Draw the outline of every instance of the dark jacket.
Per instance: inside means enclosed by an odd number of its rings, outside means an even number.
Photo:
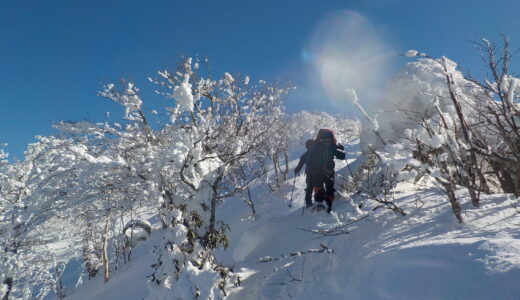
[[[315,140],[314,144],[308,152],[306,163],[307,165],[306,174],[308,170],[314,174],[322,173],[323,174],[333,172],[335,166],[334,162],[334,158],[341,159],[345,159],[345,153],[342,151],[338,151],[344,149],[344,147],[335,143],[337,143],[334,132],[329,129],[320,129]],[[331,140],[331,144],[327,146],[322,142],[327,139]]]
[[[306,173],[310,172],[314,174],[319,173],[327,173],[334,172],[335,165],[334,158],[341,159],[345,159],[345,153],[342,151],[343,147],[339,145],[333,144],[326,146],[320,142],[316,142],[313,146],[307,153],[306,158]]]
[[[302,169],[306,162],[309,151],[307,151],[301,155],[297,166],[294,171],[295,171],[295,175],[296,174],[300,173],[301,169]]]

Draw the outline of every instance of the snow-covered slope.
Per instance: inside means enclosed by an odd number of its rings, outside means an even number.
[[[362,199],[338,199],[334,204],[332,214],[303,211],[305,178],[301,176],[295,180],[295,190],[292,194],[293,177],[274,193],[264,187],[258,186],[252,192],[257,214],[252,217],[248,205],[239,199],[228,199],[220,208],[218,218],[228,221],[231,226],[230,247],[217,253],[217,259],[240,274],[241,286],[229,292],[229,299],[488,299],[520,299],[520,211],[516,207],[518,200],[507,196],[482,196],[481,208],[475,208],[467,201],[462,201],[465,224],[459,224],[451,212],[448,200],[434,187],[425,185],[420,187],[405,182],[399,183],[395,192],[396,203],[408,213],[405,217],[385,209],[375,209],[375,204]],[[103,283],[101,277],[87,283],[69,294],[71,299],[141,299],[147,296],[146,277],[154,260],[151,254],[154,236],[134,250],[134,259],[122,269],[115,272],[108,283]],[[293,168],[304,149],[298,148],[291,153]],[[325,246],[333,252],[305,253],[308,249],[325,250]],[[329,236],[311,231],[333,230]],[[338,162],[337,169],[345,168],[346,162]],[[464,196],[465,191],[459,190],[461,199],[470,199]],[[349,163],[358,154],[351,151]],[[287,207],[293,195],[293,207]],[[269,256],[271,261],[258,262]],[[357,143],[347,149],[356,149]],[[359,202],[365,205],[358,209]]]
[[[448,202],[440,192],[433,187],[414,192],[418,187],[408,183],[401,183],[396,190],[397,203],[409,214],[404,217],[387,210],[371,211],[372,205],[366,202],[362,212],[351,205],[350,201],[340,200],[335,203],[333,215],[302,213],[304,180],[298,178],[293,209],[286,207],[287,198],[269,199],[270,205],[266,204],[256,220],[237,221],[233,224],[232,247],[224,257],[226,262],[242,269],[247,278],[243,280],[242,289],[232,295],[230,299],[270,299],[285,298],[306,299],[518,299],[520,295],[520,243],[519,236],[520,215],[514,206],[516,201],[504,196],[483,197],[481,208],[473,208],[470,203],[463,203],[466,224],[458,224],[452,214]],[[313,248],[319,249],[321,244],[333,250],[333,254],[313,253],[266,263],[258,263],[258,259],[265,256],[277,257]],[[302,230],[319,230],[335,228],[359,219],[363,219],[344,228],[350,233],[327,236]],[[231,205],[222,209],[231,215],[237,209]],[[286,187],[287,195],[290,189],[289,182]]]
[[[519,214],[512,206],[512,202],[504,197],[491,197],[484,200],[480,209],[474,209],[468,204],[464,205],[466,221],[462,226],[456,222],[444,197],[431,188],[417,194],[412,193],[410,185],[402,184],[396,192],[400,204],[409,214],[405,217],[398,216],[389,211],[369,214],[367,218],[346,227],[350,233],[333,236],[326,236],[303,231],[299,229],[327,229],[337,227],[351,220],[346,216],[354,209],[345,201],[336,203],[336,214],[301,214],[301,208],[295,208],[283,216],[258,218],[255,223],[234,226],[243,233],[235,232],[233,238],[237,243],[230,255],[235,259],[234,264],[255,273],[243,281],[242,290],[234,294],[232,299],[271,299],[293,297],[297,299],[517,299],[520,294],[518,283],[520,276],[520,242],[518,238]],[[258,258],[265,256],[275,257],[312,248],[320,248],[322,244],[334,250],[332,254],[312,254],[265,263],[258,263]]]

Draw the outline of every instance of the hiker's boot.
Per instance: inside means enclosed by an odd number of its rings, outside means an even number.
[[[329,213],[330,213],[332,209],[331,210],[332,206],[332,203],[334,199],[334,195],[333,194],[330,194],[326,195],[327,211]]]

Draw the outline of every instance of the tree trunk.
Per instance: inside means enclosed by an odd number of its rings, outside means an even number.
[[[279,179],[279,165],[278,152],[274,153],[276,154],[273,154],[272,158],[275,174],[276,183],[276,187],[279,188],[280,186]]]
[[[462,109],[453,89],[452,82],[453,82],[451,77],[448,73],[447,67],[443,64],[443,67],[446,73],[445,75],[451,100],[454,105],[459,121],[463,135],[465,143],[470,147],[470,159],[469,164],[467,167],[467,172],[469,177],[468,188],[474,191],[475,184],[477,175],[482,185],[488,185],[479,167],[477,160],[475,151],[473,147],[473,143],[470,136],[470,129],[467,123],[464,115]],[[479,199],[473,191],[473,193],[469,192],[472,198],[472,203],[475,207],[479,207]]]
[[[109,215],[107,214],[106,218],[106,222],[105,224],[103,241],[102,250],[102,255],[104,271],[104,282],[107,282],[109,279],[109,272],[108,251],[107,252],[108,245],[108,233]]]
[[[8,300],[9,298],[10,293],[12,289],[13,283],[13,279],[12,277],[8,277],[4,279],[3,283],[7,285],[7,290],[2,300]]]
[[[61,300],[61,299],[65,299],[66,296],[63,284],[61,278],[58,278],[57,282],[56,283],[56,288],[55,286],[56,291],[55,291],[57,298]]]
[[[285,165],[284,180],[286,181],[288,180],[289,166],[288,158],[288,154],[286,149],[284,149],[284,151]]]
[[[520,197],[520,168],[518,165],[516,168],[516,172],[515,177],[516,177],[515,191],[514,193],[516,197]]]
[[[247,188],[248,199],[249,201],[248,203],[252,211],[252,213],[255,217],[256,216],[256,212],[254,204],[251,196],[250,190],[251,189]]]
[[[461,210],[460,205],[457,199],[453,189],[453,186],[446,186],[446,192],[448,196],[451,206],[453,212],[457,219],[459,223],[463,223],[463,220],[461,214]]]
[[[501,188],[504,193],[515,193],[515,184],[512,177],[510,173],[503,168],[503,165],[496,165],[496,162],[491,161],[492,168],[495,175],[499,181],[500,185]]]
[[[215,229],[216,217],[216,211],[218,196],[218,187],[224,176],[223,171],[221,171],[219,175],[216,179],[212,186],[213,193],[210,205],[210,217],[209,232],[211,232]]]

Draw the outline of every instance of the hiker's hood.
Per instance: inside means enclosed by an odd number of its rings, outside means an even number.
[[[334,131],[330,129],[320,129],[318,132],[318,133],[315,140],[320,143],[322,139],[326,137],[330,137],[333,141],[333,144],[337,144],[337,143]]]

